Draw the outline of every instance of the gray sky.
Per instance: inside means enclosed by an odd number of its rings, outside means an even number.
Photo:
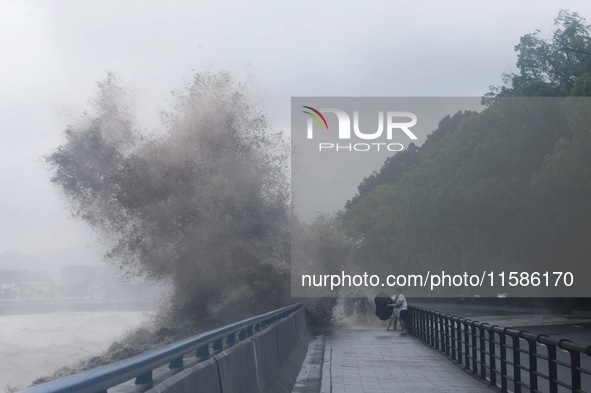
[[[0,252],[8,250],[30,253],[95,243],[83,225],[69,218],[66,202],[49,182],[49,174],[41,158],[59,145],[63,128],[85,108],[105,70],[112,70],[136,90],[142,114],[148,118],[167,102],[170,90],[178,87],[197,70],[229,70],[239,78],[252,77],[269,95],[269,112],[276,127],[289,131],[290,96],[480,96],[493,84],[501,84],[501,73],[513,71],[516,58],[513,48],[521,35],[540,29],[545,37],[551,36],[553,20],[561,9],[570,9],[591,20],[591,1],[446,1],[412,1],[332,2],[301,1],[295,2],[263,1],[234,2],[214,1],[16,1],[0,0],[0,219]]]

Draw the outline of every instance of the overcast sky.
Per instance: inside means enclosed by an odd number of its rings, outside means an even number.
[[[134,89],[146,118],[165,104],[171,89],[177,88],[198,70],[229,70],[239,78],[251,77],[268,92],[270,116],[276,127],[289,131],[290,100],[291,96],[481,96],[493,84],[500,84],[502,72],[513,72],[516,58],[513,48],[521,35],[540,29],[545,37],[551,36],[553,20],[561,9],[570,9],[591,20],[591,1],[399,1],[395,0],[355,2],[343,1],[249,1],[237,2],[211,1],[12,1],[0,0],[0,251],[31,253],[94,244],[83,225],[69,218],[66,202],[49,182],[49,173],[41,158],[60,144],[62,131],[72,118],[84,110],[105,70],[112,70]]]

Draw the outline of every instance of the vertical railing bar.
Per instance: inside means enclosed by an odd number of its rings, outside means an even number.
[[[476,332],[477,330],[475,325],[476,321],[472,321],[471,326],[471,337],[472,359],[472,372],[476,374],[478,374],[478,369],[477,365],[478,361],[477,350],[477,337]]]
[[[479,328],[480,341],[479,345],[480,349],[480,378],[484,380],[485,378],[486,380],[486,357],[485,334],[485,328],[482,323]]]
[[[570,363],[571,371],[571,382],[572,392],[580,392],[582,388],[581,381],[581,374],[580,369],[581,365],[580,352],[568,349],[571,359]]]
[[[234,332],[227,336],[226,341],[226,345],[229,346],[229,347],[234,345],[236,341],[236,337],[235,332]]]
[[[206,344],[206,345],[199,347],[196,352],[196,358],[200,360],[204,360],[208,358],[209,358],[210,353],[209,350],[209,344]]]
[[[538,392],[538,378],[537,373],[538,375],[537,364],[537,342],[532,339],[528,339],[529,355],[528,353],[529,359],[529,364],[530,372],[529,377],[530,391],[534,392]]]
[[[135,385],[140,385],[149,384],[153,382],[152,375],[152,370],[149,371],[144,373],[143,373],[136,377],[135,381]]]
[[[451,332],[450,330],[451,346],[451,355],[453,360],[457,360],[456,352],[456,345],[457,347],[456,338],[456,327],[455,320],[454,318],[450,318],[450,326]]]
[[[458,350],[457,364],[462,364],[462,353],[463,355],[462,348],[462,342],[461,338],[462,332],[461,326],[462,328],[462,323],[461,319],[463,319],[464,318],[459,318],[456,322],[456,327],[457,325],[456,331]]]
[[[500,352],[501,374],[500,372],[501,380],[501,391],[504,393],[508,392],[507,379],[507,373],[506,350],[506,337],[505,330],[503,330],[502,333],[499,333],[500,341]]]
[[[431,346],[431,348],[435,348],[435,333],[436,335],[435,326],[435,314],[432,313],[434,312],[429,312],[429,324],[430,322],[429,331],[429,343]]]
[[[423,308],[420,312],[421,326],[421,340],[424,342],[426,342],[427,336],[426,328],[428,323],[426,316],[425,310]]]
[[[470,365],[469,356],[470,352],[469,341],[470,336],[469,335],[469,330],[468,326],[469,324],[469,320],[465,320],[464,323],[464,350],[465,360],[464,365],[466,369],[470,369]]]
[[[442,353],[446,353],[446,349],[445,340],[446,340],[445,333],[445,317],[441,312],[439,316],[440,320],[440,350]]]
[[[548,377],[550,393],[558,393],[557,374],[557,367],[556,358],[557,360],[556,353],[557,353],[556,349],[556,345],[552,344],[545,344],[547,348],[548,356],[548,373],[549,379]]]
[[[223,341],[220,337],[220,339],[218,339],[213,342],[212,349],[215,351],[219,351],[223,350]]]
[[[514,384],[514,393],[521,393],[521,366],[520,368],[521,362],[521,355],[519,350],[520,348],[520,340],[518,336],[512,335],[513,364]]]
[[[450,343],[449,328],[450,316],[447,314],[443,316],[445,323],[444,329],[445,339],[445,354],[450,357]]]
[[[442,330],[443,332],[442,321],[442,317],[440,313],[438,313],[436,317],[437,321],[437,349],[442,352],[443,350],[443,335]]]
[[[424,330],[426,325],[424,317],[424,310],[420,310],[418,314],[417,315],[417,323],[420,327],[421,328],[417,331],[419,332],[421,341],[425,342],[425,330]]]
[[[171,361],[169,364],[169,369],[179,369],[184,367],[184,362],[183,357],[181,357]]]
[[[490,374],[490,383],[492,386],[496,386],[496,378],[497,374],[496,361],[497,361],[496,356],[496,348],[495,333],[494,329],[497,325],[491,325],[489,332],[489,352]]]

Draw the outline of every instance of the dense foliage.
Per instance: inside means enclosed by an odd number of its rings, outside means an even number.
[[[359,187],[359,194],[348,203],[342,214],[342,222],[352,234],[364,236],[360,262],[372,269],[390,271],[423,271],[435,265],[449,270],[464,271],[483,266],[518,267],[522,270],[555,265],[586,266],[591,249],[588,240],[591,236],[591,127],[590,100],[581,96],[591,96],[591,46],[590,27],[575,13],[561,11],[555,21],[555,31],[550,41],[541,39],[538,32],[525,35],[515,48],[518,55],[517,72],[505,76],[505,85],[492,90],[485,98],[488,107],[481,113],[462,112],[442,119],[438,127],[420,148],[415,146],[388,159],[380,171],[367,177]]]

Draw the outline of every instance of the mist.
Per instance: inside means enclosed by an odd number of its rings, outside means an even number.
[[[281,135],[270,128],[251,85],[235,81],[228,73],[206,73],[197,74],[170,97],[171,109],[161,112],[162,124],[156,132],[141,129],[134,114],[133,95],[112,72],[98,83],[98,91],[91,103],[92,108],[64,131],[65,142],[46,158],[52,173],[51,181],[60,188],[71,206],[72,213],[98,231],[110,250],[106,255],[109,262],[121,269],[122,275],[173,283],[168,305],[161,310],[162,323],[199,326],[210,326],[235,320],[284,305],[289,300],[288,225],[289,218],[286,144]]]

